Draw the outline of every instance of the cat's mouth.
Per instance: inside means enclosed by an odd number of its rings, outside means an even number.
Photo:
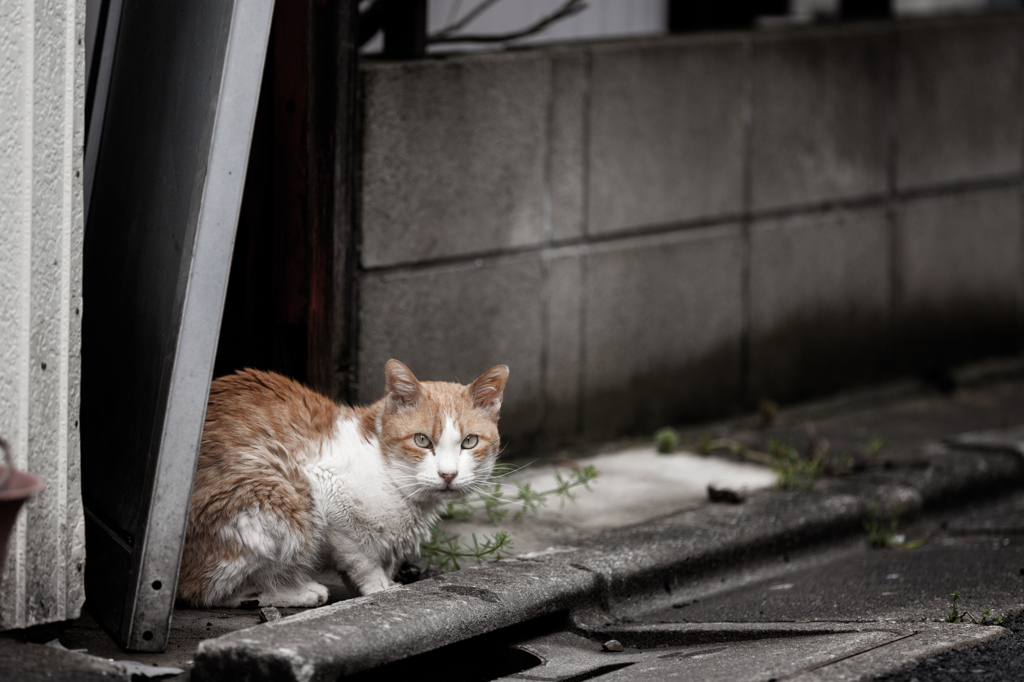
[[[447,484],[436,489],[437,496],[446,499],[454,499],[464,497],[468,490],[464,487],[457,485]]]

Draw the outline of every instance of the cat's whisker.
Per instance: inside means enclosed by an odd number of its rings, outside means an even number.
[[[494,499],[506,499],[501,495],[497,495],[493,493],[488,492],[485,488],[480,490],[474,491],[478,496]]]
[[[427,489],[426,487],[421,485],[416,487],[412,490],[406,493],[400,491],[400,494],[402,494],[406,500],[422,495]]]
[[[416,482],[413,484],[415,488],[407,494],[404,494],[404,499],[407,500],[416,497],[429,490],[429,486],[420,482]],[[411,487],[410,485],[405,487]]]
[[[539,460],[535,459],[523,465],[498,474],[492,474],[491,478],[492,480],[502,478],[518,472],[535,463]]]
[[[394,487],[395,490],[403,490],[410,487],[419,486],[425,485],[419,481],[414,481],[403,485]]]

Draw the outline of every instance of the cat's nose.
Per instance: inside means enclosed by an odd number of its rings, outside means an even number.
[[[456,473],[444,473],[438,472],[438,475],[445,481],[448,486],[450,486],[455,477],[459,474]]]

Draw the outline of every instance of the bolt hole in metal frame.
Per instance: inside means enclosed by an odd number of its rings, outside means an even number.
[[[98,50],[91,61],[89,131],[85,156],[87,207],[83,275],[82,479],[87,538],[86,609],[127,649],[158,651],[166,647],[196,462],[211,377],[273,9],[273,0],[177,0],[172,3],[126,3],[119,0],[101,0],[105,10],[93,44]]]

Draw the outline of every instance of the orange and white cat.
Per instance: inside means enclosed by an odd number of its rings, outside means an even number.
[[[430,531],[441,504],[479,488],[491,474],[499,448],[497,422],[509,368],[496,365],[467,386],[444,382],[420,382],[402,362],[390,359],[385,368],[385,397],[368,407],[343,407],[281,375],[246,369],[212,382],[194,486],[177,596],[196,606],[235,606],[256,600],[260,605],[308,607],[324,604],[330,595],[316,576],[336,571],[352,591],[365,595],[392,587],[397,562],[417,550],[420,537]]]

